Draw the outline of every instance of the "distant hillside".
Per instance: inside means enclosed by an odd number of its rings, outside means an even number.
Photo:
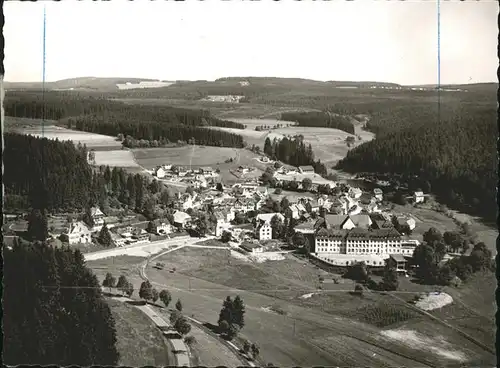
[[[91,90],[105,92],[118,90],[117,84],[133,83],[148,82],[153,82],[153,79],[135,78],[108,78],[86,77],[82,77],[78,78],[73,78],[60,80],[52,82],[45,82],[45,88],[49,90],[67,90],[71,89],[78,90]],[[8,90],[23,90],[42,89],[42,82],[4,82],[4,88]]]

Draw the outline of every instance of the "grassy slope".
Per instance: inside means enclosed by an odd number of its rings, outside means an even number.
[[[148,318],[140,311],[131,306],[121,302],[113,300],[108,300],[115,322],[117,333],[117,348],[120,355],[119,364],[123,366],[163,366],[176,363],[169,359],[168,352],[168,347],[160,332]]]

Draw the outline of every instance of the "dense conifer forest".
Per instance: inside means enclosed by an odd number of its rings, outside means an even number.
[[[10,249],[4,248],[3,291],[3,362],[8,365],[48,365],[67,366],[71,365],[86,366],[96,365],[107,366],[117,366],[119,355],[115,347],[116,339],[115,323],[109,307],[103,298],[97,277],[84,265],[84,258],[80,251],[67,248],[55,248],[38,242],[30,244],[16,244]]]
[[[310,127],[321,127],[338,129],[346,132],[351,134],[355,134],[354,125],[350,122],[349,118],[329,113],[330,112],[286,112],[281,114],[281,120],[289,121],[293,121],[298,122],[299,126]]]
[[[64,142],[24,135],[10,133],[5,135],[4,165],[5,209],[22,209],[57,210],[68,211],[77,210],[82,211],[98,204],[105,212],[111,207],[118,208],[126,207],[144,213],[146,217],[153,218],[156,204],[160,202],[166,205],[170,203],[173,198],[157,181],[150,182],[143,176],[139,174],[130,174],[119,168],[100,167],[94,171],[86,160],[88,153],[86,147],[79,145],[75,147],[71,141]]]
[[[359,146],[350,151],[346,157],[338,163],[338,168],[351,172],[366,172],[414,175],[430,184],[430,191],[439,195],[445,203],[474,210],[484,215],[495,216],[496,212],[495,198],[498,166],[495,147],[498,134],[496,124],[497,114],[495,108],[483,106],[473,108],[456,110],[456,113],[438,121],[435,115],[433,121],[400,128],[402,124],[401,120],[397,128],[385,127],[386,131],[374,140]]]

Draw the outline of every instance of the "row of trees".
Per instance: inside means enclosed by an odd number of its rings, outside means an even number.
[[[355,129],[349,118],[336,114],[331,113],[327,111],[323,112],[309,111],[311,112],[285,112],[281,114],[281,120],[297,122],[299,126],[333,128],[341,130],[351,134],[355,134]]]
[[[116,349],[116,335],[115,324],[110,309],[102,295],[99,283],[92,271],[85,267],[84,258],[80,251],[62,247],[52,247],[40,242],[16,244],[10,249],[4,248],[3,289],[3,361],[9,365],[54,365],[63,366],[74,365],[85,366],[96,365],[113,366],[118,364],[119,355]]]
[[[386,133],[369,142],[352,149],[343,160],[338,163],[337,168],[351,172],[367,172],[397,174],[405,172],[408,177],[417,176],[421,182],[429,183],[426,186],[439,196],[441,201],[455,207],[468,210],[487,217],[497,216],[495,201],[497,177],[497,159],[495,151],[497,133],[496,120],[496,107],[484,107],[466,110],[448,120],[442,119],[438,122],[433,119],[424,124],[416,124],[410,127]]]
[[[138,293],[140,298],[146,301],[151,301],[155,304],[158,300],[162,301],[166,308],[168,307],[172,299],[171,293],[167,290],[162,290],[159,292],[154,288],[148,280],[142,282]],[[190,332],[191,326],[186,318],[182,314],[183,307],[179,298],[175,305],[175,309],[170,316],[170,322],[176,331],[185,336]],[[110,288],[110,293],[112,288],[116,288],[128,297],[132,296],[134,289],[132,284],[127,280],[126,276],[121,275],[117,281],[111,273],[107,273],[103,281],[102,286]]]
[[[86,115],[75,118],[73,128],[79,130],[94,133],[115,136],[119,134],[132,137],[137,140],[146,140],[150,142],[166,140],[172,142],[183,141],[187,141],[193,138],[198,145],[244,148],[244,141],[242,136],[216,129],[208,129],[202,126],[176,124],[178,125],[166,124],[156,120],[134,120],[123,112],[117,113],[111,115]]]

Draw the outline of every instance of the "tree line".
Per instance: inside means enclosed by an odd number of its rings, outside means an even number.
[[[361,145],[349,151],[346,157],[338,163],[337,168],[350,172],[363,172],[395,174],[404,173],[408,176],[417,176],[421,182],[426,182],[427,189],[440,196],[442,201],[453,206],[475,212],[487,217],[492,217],[496,215],[495,201],[497,176],[497,160],[494,148],[498,133],[494,122],[496,118],[496,110],[491,108],[475,109],[472,115],[459,115],[453,120],[445,120],[424,125],[419,125],[385,134],[376,139]]]
[[[312,127],[321,127],[338,129],[351,134],[355,134],[355,129],[349,118],[341,115],[329,113],[328,111],[322,112],[285,112],[281,113],[281,120],[297,122],[299,126]]]
[[[327,170],[324,164],[322,164],[320,160],[315,161],[315,159],[311,144],[306,145],[301,135],[291,138],[285,137],[279,140],[275,138],[272,142],[269,137],[265,139],[264,149],[264,153],[274,160],[278,160],[293,166],[305,166],[310,165],[314,167],[316,173],[322,175],[327,175]]]
[[[97,277],[84,264],[84,258],[80,251],[65,247],[59,248],[52,247],[42,243],[37,242],[30,244],[15,244],[11,249],[3,248],[4,264],[3,272],[4,276],[3,303],[4,362],[9,365],[52,365],[65,366],[72,365],[87,366],[96,365],[113,366],[117,365],[119,356],[115,346],[116,340],[115,324],[109,307],[104,300]]]
[[[103,94],[98,95],[94,94],[64,91],[47,91],[42,95],[41,91],[11,91],[6,94],[4,106],[6,116],[23,117],[35,119],[60,120],[67,117],[66,123],[71,125],[71,117],[77,117],[87,115],[105,115],[112,119],[121,119],[128,116],[127,121],[147,121],[160,122],[167,125],[215,126],[239,129],[244,129],[244,125],[242,124],[213,117],[208,110],[194,110],[175,107],[138,104],[129,104],[115,100],[111,100]]]

